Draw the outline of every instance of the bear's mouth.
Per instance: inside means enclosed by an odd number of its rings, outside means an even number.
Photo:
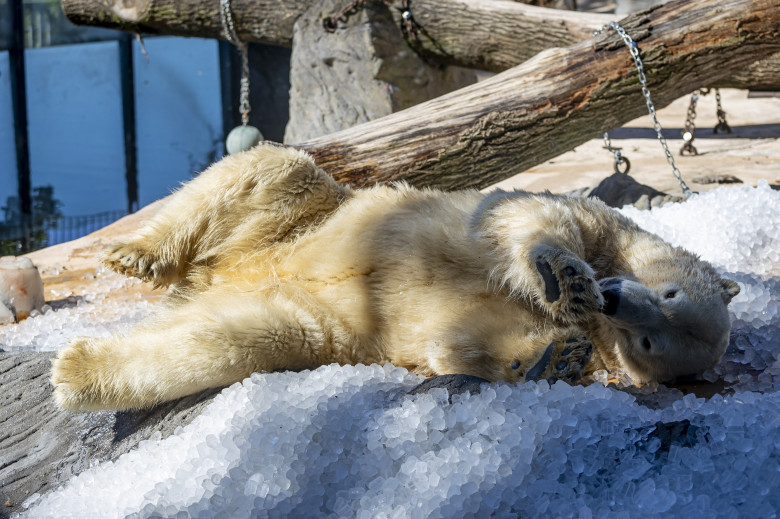
[[[617,278],[608,278],[599,281],[602,295],[604,299],[604,303],[600,310],[604,314],[608,316],[612,316],[616,314],[621,294],[621,279]]]

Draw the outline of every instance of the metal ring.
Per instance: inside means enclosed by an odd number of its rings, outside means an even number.
[[[629,159],[625,157],[621,157],[621,159],[620,160],[616,160],[614,164],[614,169],[616,173],[627,174],[628,174],[629,171],[631,166],[630,163]],[[625,170],[621,171],[619,166],[622,164],[625,164]]]

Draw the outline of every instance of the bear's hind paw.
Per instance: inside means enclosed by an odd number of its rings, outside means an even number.
[[[100,400],[99,391],[100,386],[96,378],[98,373],[95,364],[95,347],[93,338],[81,337],[72,340],[67,347],[60,350],[52,362],[51,377],[51,382],[54,387],[54,399],[60,408],[71,410],[93,410],[103,408],[98,404]]]
[[[550,384],[560,379],[572,385],[577,383],[582,377],[593,352],[592,343],[583,335],[560,341],[551,342],[547,347],[541,358],[525,374],[525,381],[547,380]]]

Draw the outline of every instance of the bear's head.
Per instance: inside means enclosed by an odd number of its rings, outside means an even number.
[[[727,306],[740,289],[734,281],[722,278],[711,266],[688,253],[681,253],[668,258],[652,262],[634,271],[631,276],[607,278],[599,281],[605,301],[602,312],[617,343],[617,351],[622,363],[635,381],[642,383],[650,381],[669,381],[681,376],[701,373],[719,362],[729,342],[730,322]]]

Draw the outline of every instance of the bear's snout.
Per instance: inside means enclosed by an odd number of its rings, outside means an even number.
[[[601,309],[602,313],[609,316],[615,315],[621,294],[621,288],[622,280],[619,278],[606,278],[599,281],[600,290],[604,300],[604,304]]]

